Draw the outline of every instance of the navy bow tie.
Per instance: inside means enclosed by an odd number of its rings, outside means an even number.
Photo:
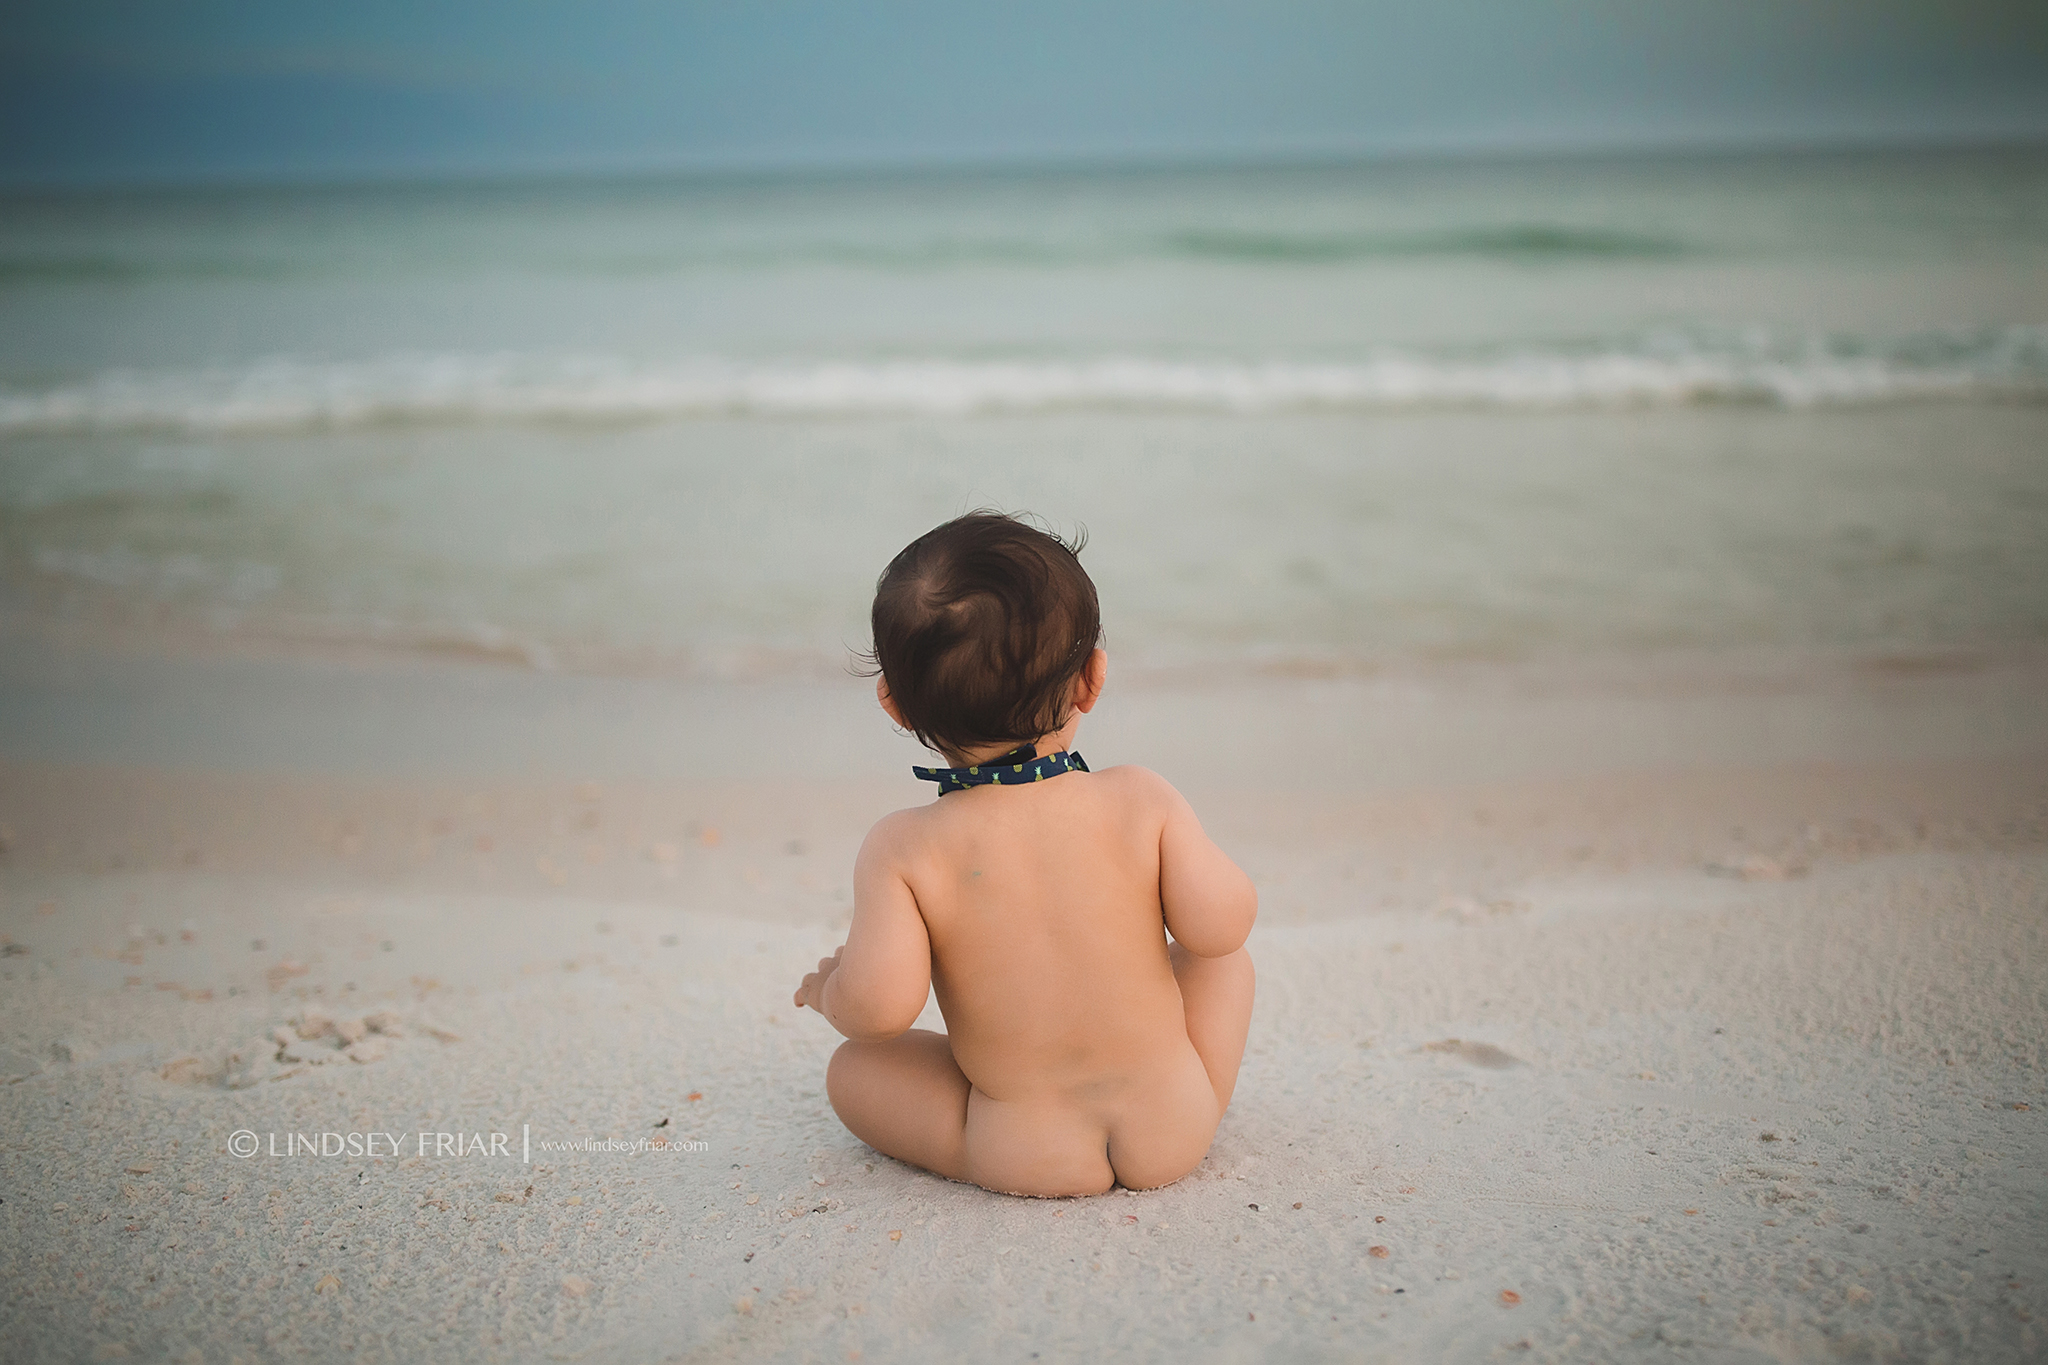
[[[986,762],[969,766],[935,769],[913,765],[913,773],[918,779],[939,783],[940,796],[980,785],[1014,785],[1042,780],[1071,771],[1089,772],[1088,768],[1080,753],[1063,751],[1035,757],[1035,746],[1026,745]]]

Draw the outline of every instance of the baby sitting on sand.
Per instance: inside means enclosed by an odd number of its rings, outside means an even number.
[[[938,800],[884,817],[870,832],[855,862],[855,909],[845,944],[803,979],[794,1001],[820,1011],[845,1037],[826,1073],[830,1102],[851,1132],[881,1152],[947,1177],[1018,1195],[1070,1196],[1168,1185],[1203,1159],[1234,1088],[1252,1009],[1255,971],[1244,945],[1258,907],[1253,884],[1206,835],[1188,803],[1160,776],[1130,765],[1092,773],[1071,746],[1081,717],[1095,707],[1106,678],[1096,591],[1069,544],[1008,517],[980,511],[943,524],[905,547],[879,579],[872,617],[878,700],[889,717],[955,766],[913,771],[939,784]],[[950,1033],[911,1029],[933,987]]]

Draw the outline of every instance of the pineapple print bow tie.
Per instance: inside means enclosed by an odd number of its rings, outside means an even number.
[[[1041,780],[1071,771],[1089,772],[1088,768],[1080,753],[1063,751],[1043,756],[1034,756],[1034,747],[1027,745],[985,763],[969,766],[938,769],[914,766],[912,770],[917,779],[939,783],[940,796],[980,785],[1017,785]]]

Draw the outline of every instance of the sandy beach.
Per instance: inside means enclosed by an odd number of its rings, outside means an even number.
[[[2048,1261],[2048,5],[833,5],[41,5],[7,17],[0,145],[0,1365],[120,1360],[278,1365],[1077,1362],[2006,1362],[2042,1355]],[[840,1035],[792,995],[849,931],[855,856],[878,819],[936,798],[859,664],[872,659],[926,735],[1048,743],[1029,667],[1102,647],[1110,674],[1072,747],[1093,771],[1139,764],[1171,781],[1257,888],[1256,998],[1236,1093],[1199,1168],[1168,1188],[1053,1201],[997,1195],[884,1158],[840,1124],[824,1083]],[[912,871],[955,987],[1030,1047],[973,1140],[1089,1040],[1090,1095],[1179,1045],[1138,1018],[1066,973],[1081,942],[1146,947],[1075,917],[1112,889],[1144,919],[1120,844],[1069,827],[1016,877],[979,831],[963,877]],[[979,508],[1059,538],[1052,579],[969,556],[904,577],[904,547]],[[942,579],[1016,606],[973,678],[891,626],[969,607]],[[965,938],[1010,931],[994,995],[960,968]],[[1230,919],[1241,895],[1179,895],[1182,828],[1163,824],[1170,898]],[[876,980],[856,952],[824,1004]]]
[[[905,771],[916,752],[872,713],[863,681],[687,684],[385,659],[96,652],[40,637],[0,652],[4,1105],[0,1328],[14,1359],[904,1360],[999,1359],[2007,1359],[2035,1351],[2048,1249],[2042,1180],[2048,997],[2048,666],[2034,656],[1784,659],[1571,671],[1476,667],[1348,678],[1118,676],[1082,743],[1092,762],[1140,761],[1176,779],[1262,888],[1259,1001],[1239,1093],[1204,1166],[1170,1189],[1067,1201],[1015,1200],[944,1182],[876,1155],[839,1127],[821,1093],[832,1031],[787,1003],[797,975],[844,930],[851,854],[875,815],[924,796]]]

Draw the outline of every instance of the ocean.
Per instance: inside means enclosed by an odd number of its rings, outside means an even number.
[[[118,639],[458,653],[530,668],[741,678],[839,671],[862,644],[873,577],[899,546],[943,518],[981,505],[1031,512],[1064,534],[1086,533],[1113,656],[1145,667],[1331,673],[1428,663],[1768,650],[1924,657],[2048,644],[2048,151],[2028,149],[1229,167],[17,192],[0,198],[0,621]]]

